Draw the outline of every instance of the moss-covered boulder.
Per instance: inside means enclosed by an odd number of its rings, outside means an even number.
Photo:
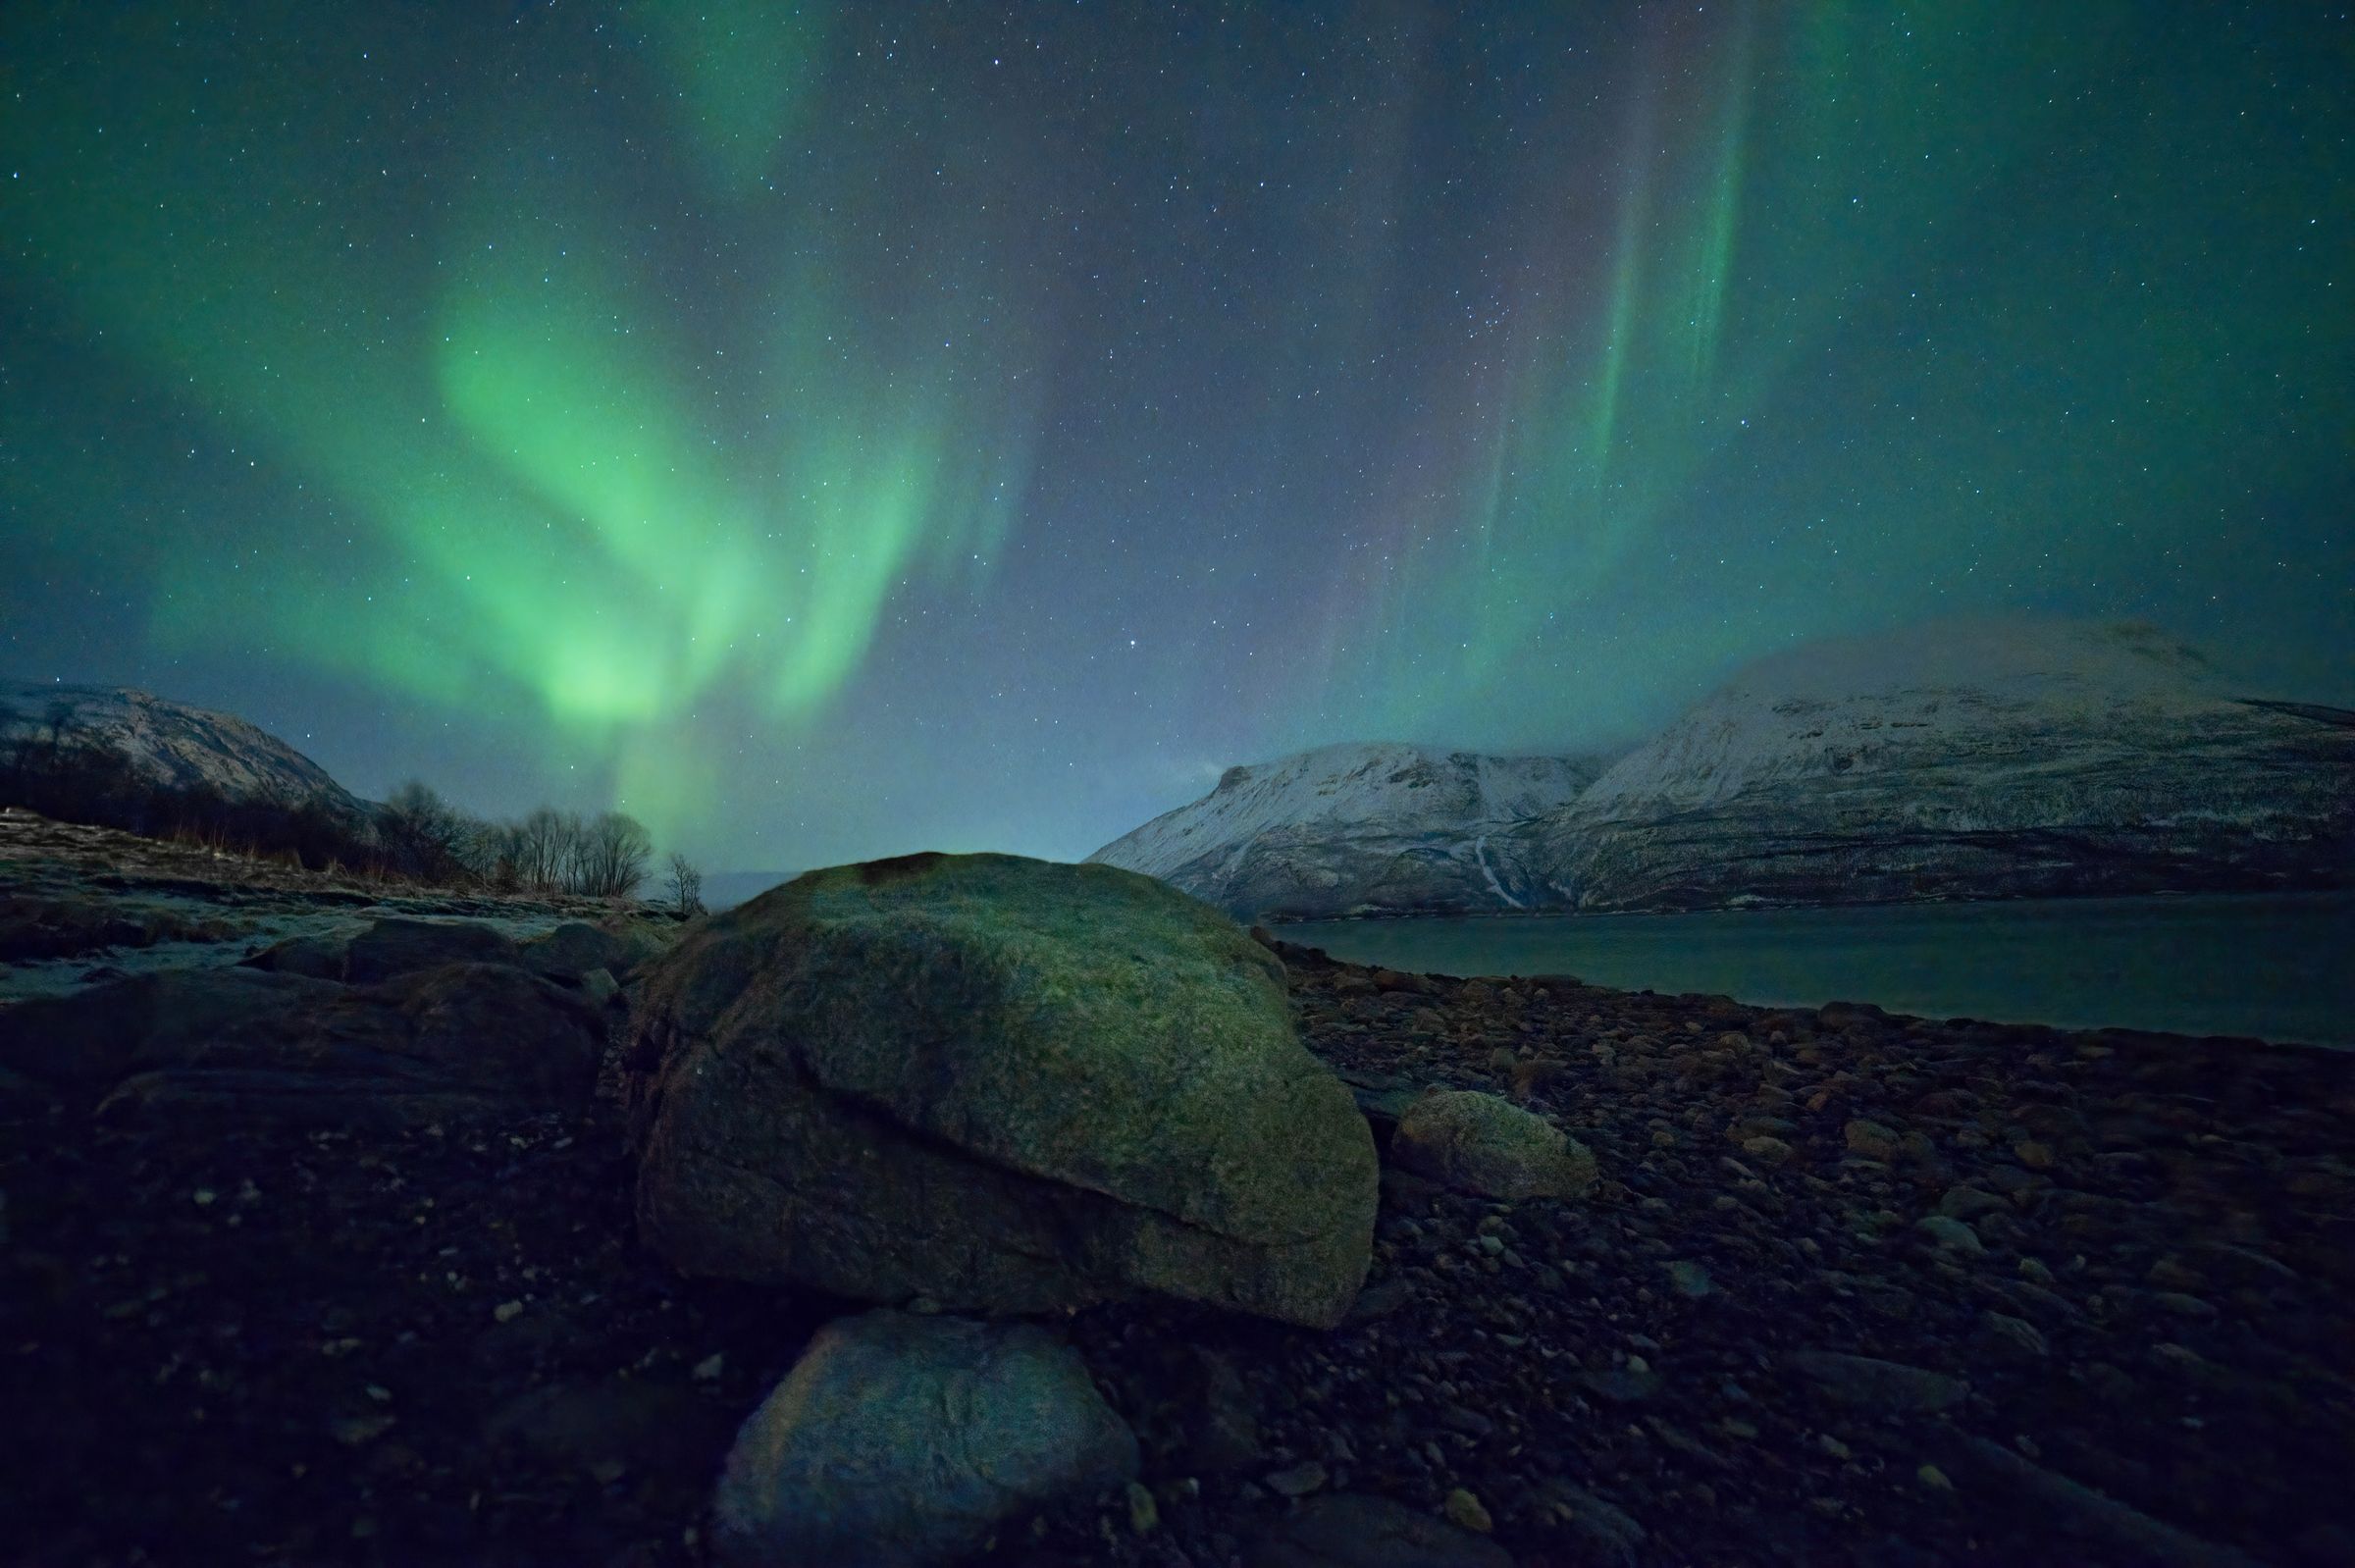
[[[1379,1177],[1370,1134],[1348,1092],[1295,1038],[1278,960],[1218,912],[1135,872],[993,856],[924,855],[812,872],[698,927],[644,976],[625,1071],[640,1168],[637,1210],[647,1240],[691,1275],[805,1283],[856,1298],[892,1302],[922,1296],[951,1307],[1031,1312],[1154,1291],[1318,1327],[1338,1322],[1367,1271]]]

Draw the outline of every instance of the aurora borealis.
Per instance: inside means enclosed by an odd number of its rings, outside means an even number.
[[[712,866],[792,866],[932,847],[1079,856],[1243,761],[1336,739],[1391,738],[1527,751],[1608,745],[1665,717],[1742,660],[1803,639],[1951,613],[2028,610],[2156,619],[2285,696],[2346,701],[2355,632],[2355,21],[2274,5],[780,6],[10,5],[0,22],[0,674],[135,685],[254,718],[366,793],[417,774],[482,810],[620,804]]]

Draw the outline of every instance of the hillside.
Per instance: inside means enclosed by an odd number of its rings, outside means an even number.
[[[1759,661],[1614,765],[1537,832],[1546,872],[1583,909],[1695,909],[1746,903],[1817,904],[1900,899],[2342,885],[2355,878],[2355,736],[2339,710],[2247,699],[2189,648],[2144,626],[2014,621],[1943,624],[1871,639],[1824,641]]]
[[[1151,874],[1236,915],[1302,917],[1361,914],[1451,914],[1528,908],[1545,897],[1524,838],[1526,824],[1563,807],[1593,779],[1597,765],[1580,758],[1486,756],[1399,744],[1331,746],[1257,765],[1230,767],[1208,796],[1164,814],[1095,853],[1090,860]]]
[[[23,765],[71,762],[100,757],[116,759],[143,786],[177,792],[212,792],[230,800],[263,800],[290,806],[311,802],[349,819],[366,817],[368,809],[303,754],[242,718],[167,700],[129,688],[0,681],[0,746]]]

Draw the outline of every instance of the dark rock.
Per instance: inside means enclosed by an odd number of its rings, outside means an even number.
[[[513,1446],[545,1462],[586,1472],[599,1465],[618,1462],[633,1472],[662,1472],[706,1483],[724,1453],[728,1437],[728,1418],[690,1388],[634,1378],[611,1378],[593,1383],[561,1384],[535,1388],[503,1405],[487,1423],[485,1437],[494,1446]]]
[[[603,969],[616,981],[626,985],[640,968],[668,950],[670,943],[663,934],[642,922],[616,917],[593,924],[585,921],[568,921],[521,944],[514,961],[522,967],[553,979],[572,983],[594,970]]]
[[[129,977],[72,995],[34,999],[0,1011],[0,1064],[34,1077],[62,1084],[95,1086],[117,1081],[129,1072],[185,1062],[215,1039],[267,1026],[340,995],[338,987],[313,978],[236,967],[161,971]]]
[[[340,982],[345,978],[349,940],[347,936],[312,934],[287,938],[241,961],[241,967],[263,971]]]
[[[1969,1394],[1968,1383],[1934,1371],[1877,1359],[1835,1352],[1803,1350],[1786,1354],[1783,1364],[1809,1384],[1820,1394],[1835,1403],[1877,1414],[1929,1414],[1953,1408]]]
[[[2012,1450],[1982,1438],[1956,1434],[1945,1448],[1952,1469],[1987,1490],[1990,1500],[2011,1508],[2028,1503],[2044,1513],[2057,1529],[2082,1540],[2093,1541],[2137,1562],[2175,1568],[2258,1568],[2256,1561],[2236,1549],[2205,1541],[2140,1512],[2054,1471],[2038,1466]]]
[[[1502,1547],[1474,1534],[1387,1498],[1344,1492],[1313,1497],[1288,1516],[1270,1525],[1243,1554],[1247,1568],[1512,1568],[1513,1559]]]
[[[455,963],[513,965],[517,956],[516,944],[502,933],[480,923],[394,918],[377,919],[348,942],[343,980],[364,985]]]
[[[1412,1282],[1404,1278],[1392,1277],[1368,1285],[1361,1291],[1352,1306],[1345,1321],[1353,1325],[1374,1321],[1397,1311],[1412,1300],[1415,1292]]]
[[[1202,1376],[1202,1402],[1193,1423],[1187,1455],[1190,1466],[1209,1475],[1247,1468],[1263,1457],[1258,1420],[1247,1389],[1230,1359],[1206,1350],[1197,1350]]]
[[[391,916],[375,919],[356,933],[342,936],[300,936],[286,940],[243,961],[245,967],[363,985],[454,963],[515,964],[519,953],[515,943],[498,930],[477,922]]]
[[[1269,1474],[1261,1479],[1268,1490],[1281,1496],[1296,1498],[1308,1495],[1323,1489],[1330,1478],[1322,1462],[1308,1460]]]
[[[24,1061],[42,1075],[84,1085],[122,1078],[101,1109],[111,1116],[201,1110],[266,1119],[421,1121],[506,1106],[575,1107],[592,1093],[604,1039],[602,1021],[576,998],[518,969],[457,964],[358,989],[296,976],[236,967],[155,973],[0,1015],[0,1061]]]
[[[1533,1501],[1571,1539],[1576,1562],[1595,1568],[1638,1568],[1647,1532],[1640,1523],[1606,1499],[1560,1479],[1546,1479],[1536,1487]]]
[[[1659,1391],[1662,1383],[1659,1375],[1648,1368],[1620,1364],[1585,1371],[1578,1376],[1578,1384],[1589,1392],[1612,1404],[1633,1404],[1648,1400]]]
[[[744,1424],[713,1499],[715,1552],[731,1568],[902,1568],[954,1561],[980,1546],[1001,1521],[1061,1499],[1091,1494],[1134,1478],[1138,1457],[1134,1437],[1101,1398],[1077,1355],[1037,1327],[881,1311],[834,1323],[818,1333],[789,1375]]]

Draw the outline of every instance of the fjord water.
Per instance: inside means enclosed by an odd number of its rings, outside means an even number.
[[[1893,1013],[2080,1027],[2112,1026],[2355,1047],[2355,893],[2030,900],[1655,915],[1550,915],[1303,922],[1282,928],[1280,935],[1351,962],[1460,975],[1568,973],[1612,988],[1724,994],[1759,1006],[1811,1006],[1834,1000],[1874,1003]]]

